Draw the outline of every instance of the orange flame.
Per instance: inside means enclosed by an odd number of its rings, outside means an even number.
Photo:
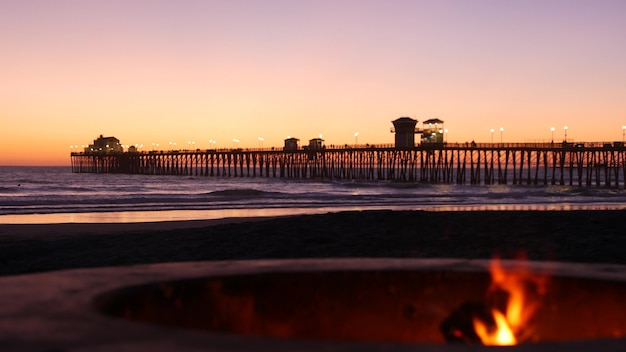
[[[544,295],[547,280],[545,276],[532,273],[525,266],[514,270],[508,271],[503,268],[500,260],[496,258],[490,264],[490,270],[492,281],[489,292],[503,291],[507,293],[508,297],[504,311],[495,308],[490,309],[496,326],[490,328],[480,319],[474,318],[473,323],[475,331],[484,345],[515,345],[523,336],[524,332],[528,333],[531,330],[528,323],[540,304],[540,296]]]
[[[494,330],[489,330],[486,324],[475,318],[473,321],[475,330],[484,345],[513,345],[517,344],[517,340],[506,318],[499,310],[493,309],[492,312],[496,327]]]

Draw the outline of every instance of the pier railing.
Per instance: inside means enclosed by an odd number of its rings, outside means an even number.
[[[397,149],[390,145],[346,145],[315,149],[282,150],[277,148],[149,151],[111,154],[101,153],[71,153],[72,171],[76,173],[122,173],[156,175],[178,175],[214,177],[271,177],[313,179],[380,180],[458,184],[510,184],[626,187],[626,149],[621,142],[609,143],[594,142],[590,143],[450,143],[435,145],[423,145],[408,149]]]

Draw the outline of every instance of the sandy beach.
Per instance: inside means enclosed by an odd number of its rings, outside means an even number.
[[[397,211],[361,211],[265,218],[235,218],[215,220],[168,222],[109,224],[0,225],[0,275],[12,275],[65,269],[183,261],[274,258],[381,257],[425,258],[439,257],[490,258],[496,255],[506,258],[513,258],[523,252],[532,260],[626,264],[626,211],[487,211],[453,212]]]

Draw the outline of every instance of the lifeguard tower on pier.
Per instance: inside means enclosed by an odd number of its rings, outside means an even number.
[[[415,127],[418,121],[409,117],[401,117],[391,122],[395,125],[391,130],[391,132],[395,133],[395,149],[410,149],[415,147],[415,134],[420,132]]]

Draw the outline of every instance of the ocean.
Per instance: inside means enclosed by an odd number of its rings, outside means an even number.
[[[379,209],[445,211],[498,210],[585,210],[626,209],[626,189],[567,186],[467,185],[426,184],[414,182],[355,181],[303,180],[268,178],[184,176],[72,173],[70,167],[0,167],[0,224],[107,222],[135,222],[210,219],[231,217],[267,216],[322,213],[335,211]]]

